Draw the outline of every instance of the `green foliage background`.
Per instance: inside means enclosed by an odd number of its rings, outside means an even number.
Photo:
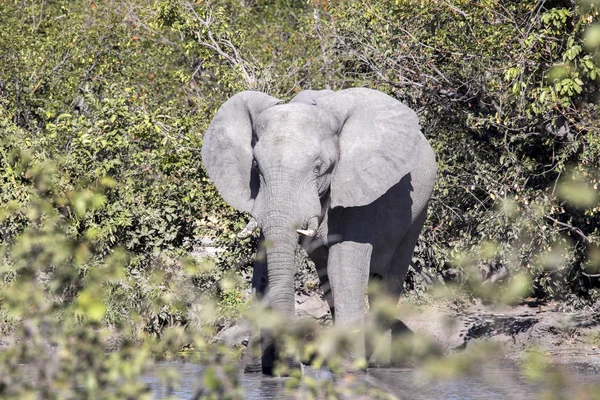
[[[314,0],[86,1],[0,1],[0,314],[4,331],[41,312],[77,326],[83,322],[132,330],[132,340],[145,330],[160,333],[165,327],[196,323],[193,310],[206,302],[202,294],[218,295],[224,310],[238,307],[241,287],[234,277],[247,276],[253,240],[240,241],[234,236],[244,225],[245,217],[228,207],[209,183],[199,160],[203,132],[217,108],[234,93],[251,88],[287,100],[303,89],[341,89],[354,86],[374,87],[402,100],[419,113],[423,130],[438,154],[439,176],[426,227],[416,251],[414,263],[432,277],[468,276],[479,263],[497,259],[532,279],[532,294],[565,300],[573,308],[591,304],[598,299],[600,205],[598,195],[600,152],[600,49],[599,7],[595,1],[420,0],[372,1]],[[217,238],[216,245],[226,248],[216,268],[187,257],[202,237]],[[424,288],[416,270],[409,277],[409,288]],[[24,307],[22,302],[40,305],[39,309]]]

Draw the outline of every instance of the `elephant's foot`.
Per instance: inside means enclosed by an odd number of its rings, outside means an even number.
[[[261,357],[247,357],[245,361],[244,362],[244,373],[258,373],[262,372],[262,364],[260,358]]]
[[[414,366],[415,360],[415,340],[414,332],[405,324],[401,320],[397,319],[393,321],[391,328],[391,342],[390,361],[391,367],[397,367],[395,368]]]
[[[295,369],[301,370],[303,365],[293,360],[284,361],[282,366],[281,362],[276,362],[275,364],[269,363],[268,364],[261,361],[261,357],[253,358],[248,357],[244,362],[244,373],[261,373],[267,376],[277,376],[281,377],[290,376]]]
[[[244,373],[258,373],[262,372],[262,365],[260,362],[256,364],[246,364],[244,368]]]
[[[413,332],[401,321],[397,319],[388,325],[388,329],[384,326],[381,331],[367,338],[366,342],[367,352],[369,359],[368,367],[373,368],[406,367],[413,364],[414,342]]]
[[[262,369],[260,339],[259,335],[252,335],[250,338],[243,361],[244,365],[244,373],[260,373]]]

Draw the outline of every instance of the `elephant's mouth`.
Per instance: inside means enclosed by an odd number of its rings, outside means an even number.
[[[315,237],[317,234],[319,226],[319,218],[315,216],[310,219],[305,225],[302,229],[298,229],[295,231],[304,236],[311,237]],[[252,234],[258,227],[258,223],[254,218],[250,218],[249,222],[237,235],[239,239],[244,239],[252,235]]]

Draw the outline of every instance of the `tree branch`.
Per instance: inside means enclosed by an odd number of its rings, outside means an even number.
[[[196,12],[193,6],[186,2],[186,8],[206,29],[206,35],[208,38],[208,42],[203,38],[201,30],[195,31],[197,40],[200,45],[208,48],[214,51],[229,62],[233,67],[239,67],[249,88],[254,88],[256,85],[256,79],[255,75],[248,67],[246,62],[241,56],[238,50],[230,40],[218,38],[215,38],[211,30],[212,16],[209,9],[209,14],[206,19],[201,18]],[[232,54],[229,53],[223,49],[223,46],[229,49]]]
[[[563,222],[557,220],[547,215],[544,217],[556,224],[566,228],[572,232],[576,234],[582,238],[585,242],[589,242],[589,239],[587,235],[585,235],[582,230],[578,228]]]

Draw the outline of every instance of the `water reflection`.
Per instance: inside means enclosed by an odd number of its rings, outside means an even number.
[[[492,368],[481,371],[481,374],[460,377],[452,380],[428,380],[417,371],[410,369],[399,370],[395,369],[384,369],[374,370],[369,373],[385,384],[387,390],[402,399],[426,400],[433,399],[457,400],[468,399],[535,399],[539,393],[539,385],[525,382],[518,376],[518,372],[511,368]]]
[[[191,399],[199,390],[202,383],[202,374],[203,366],[196,364],[181,362],[165,362],[159,364],[152,374],[148,374],[143,377],[143,381],[151,386],[155,399],[159,399],[169,397],[177,399]],[[285,379],[267,377],[260,374],[240,374],[240,380],[245,399],[291,399],[293,397],[285,392]],[[176,381],[169,379],[172,371],[176,371],[178,375],[178,379]]]
[[[442,399],[446,400],[479,399],[534,399],[539,398],[542,385],[538,383],[531,383],[524,380],[517,369],[511,366],[498,366],[498,367],[482,369],[477,375],[460,377],[453,380],[428,380],[418,370],[406,368],[400,369],[371,369],[365,381],[395,395],[400,399]],[[167,397],[178,399],[191,399],[197,391],[202,381],[202,366],[183,362],[160,363],[153,373],[145,376],[142,380],[151,385],[156,400]],[[292,399],[297,397],[285,390],[285,379],[264,377],[260,374],[240,374],[240,380],[245,398],[250,400],[275,399]],[[600,375],[591,370],[579,369],[570,372],[568,386],[564,390],[567,397],[569,388],[576,387],[587,384],[600,384]],[[326,379],[331,376],[325,371],[308,370],[307,374],[316,379]],[[168,378],[174,370],[179,376],[178,382]]]

